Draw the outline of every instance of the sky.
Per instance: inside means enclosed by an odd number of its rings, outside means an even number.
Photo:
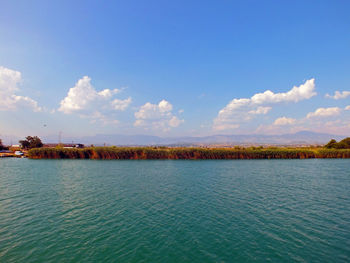
[[[231,1],[227,0],[213,1],[132,1],[35,1],[2,0],[0,11],[0,137],[9,136],[23,137],[28,135],[49,136],[90,136],[97,134],[120,134],[129,135],[142,134],[162,136],[202,136],[218,134],[269,134],[292,133],[305,130],[342,135],[349,135],[350,128],[350,2],[345,0],[318,1]]]

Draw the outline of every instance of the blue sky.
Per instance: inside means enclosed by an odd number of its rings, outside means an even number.
[[[258,133],[263,134],[284,133],[307,130],[345,135],[350,132],[350,88],[350,1],[114,1],[6,1],[1,2],[0,19],[0,135],[33,135],[46,136],[56,134],[61,130],[66,136],[91,135],[98,133],[115,134],[147,134],[167,136]]]

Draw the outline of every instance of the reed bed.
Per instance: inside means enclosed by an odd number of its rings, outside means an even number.
[[[69,149],[65,148],[37,148],[31,149],[28,153],[28,157],[34,159],[105,159],[109,160],[114,159],[201,159],[299,159],[322,158],[350,158],[350,150],[318,148],[231,148],[177,148],[155,147],[118,147],[113,146],[109,147],[92,147],[80,149],[74,148]]]

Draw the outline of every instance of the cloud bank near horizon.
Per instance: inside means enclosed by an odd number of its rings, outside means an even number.
[[[315,111],[307,113],[305,117],[298,119],[291,118],[283,116],[278,118],[271,124],[265,125],[261,125],[257,128],[256,132],[271,133],[275,134],[280,133],[292,133],[301,131],[306,130],[321,131],[323,130],[332,133],[337,134],[341,133],[346,134],[350,127],[350,116],[346,111],[350,110],[350,105],[343,108],[338,107],[318,108]]]
[[[301,85],[299,87],[295,86],[289,91],[282,93],[275,93],[269,90],[262,93],[258,93],[249,98],[232,99],[224,108],[220,110],[217,116],[214,120],[213,129],[217,131],[234,129],[239,128],[241,124],[251,120],[257,115],[262,114],[267,114],[272,109],[271,105],[284,102],[292,102],[296,103],[300,101],[309,99],[317,95],[315,88],[315,79],[312,78]]]

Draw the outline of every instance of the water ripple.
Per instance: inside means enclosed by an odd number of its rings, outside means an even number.
[[[0,180],[0,262],[202,262],[350,262],[350,200],[350,179],[349,175],[350,165],[347,160],[265,160],[149,161],[39,160],[5,159],[1,160]]]

